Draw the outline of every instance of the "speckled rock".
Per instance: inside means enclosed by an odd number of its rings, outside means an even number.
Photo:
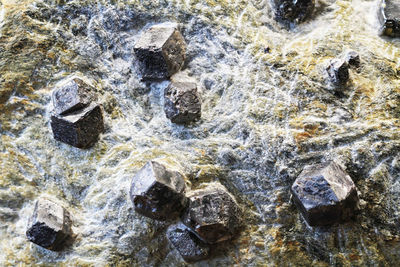
[[[162,164],[156,161],[150,161],[133,177],[130,192],[131,199],[137,212],[152,219],[163,220],[172,219],[178,216],[188,202],[184,194],[185,188],[185,182],[182,174],[176,171],[171,170]]]
[[[346,61],[341,59],[335,59],[331,60],[327,68],[326,69],[331,82],[336,86],[338,86],[345,85],[349,79],[349,71],[348,69],[349,67]]]
[[[177,72],[183,65],[185,60],[186,46],[185,40],[179,31],[176,24],[168,23],[161,24],[155,25],[143,32],[133,49],[137,59],[138,59],[143,80],[154,79],[164,79],[168,78]]]
[[[356,187],[349,175],[335,162],[329,162],[305,167],[291,188],[294,202],[310,226],[322,226],[344,221],[348,220],[353,217],[354,213],[358,205],[358,196]]]
[[[381,0],[378,12],[378,17],[381,24],[381,34],[392,37],[399,37],[400,35],[400,4],[398,1],[394,0]]]
[[[155,158],[164,158],[180,164],[193,188],[205,182],[220,180],[242,200],[239,204],[244,213],[246,227],[237,238],[217,245],[212,257],[201,262],[199,266],[283,266],[393,266],[400,261],[400,237],[398,225],[400,217],[400,87],[398,59],[400,52],[399,41],[374,35],[375,6],[377,1],[319,1],[315,19],[291,31],[282,30],[269,13],[268,1],[97,1],[89,0],[57,1],[31,0],[3,0],[0,9],[0,98],[5,99],[0,112],[0,266],[52,266],[56,265],[75,266],[185,266],[177,251],[169,252],[164,223],[148,219],[136,212],[127,196],[132,170]],[[146,84],[141,82],[133,52],[133,48],[144,27],[168,20],[182,23],[182,33],[188,45],[184,70],[202,89],[202,122],[186,127],[172,127],[168,125],[161,104],[167,82]],[[356,222],[326,228],[308,227],[295,207],[290,205],[290,187],[304,166],[324,160],[339,159],[360,190],[364,203]],[[48,88],[54,87],[61,79],[75,74],[87,77],[101,86],[100,102],[107,108],[103,115],[109,127],[95,148],[87,151],[54,145],[50,127],[45,127],[51,93]],[[71,206],[66,208],[77,215],[78,240],[67,253],[47,253],[24,238],[28,218],[31,212],[29,202],[39,194],[61,195]],[[345,49],[353,49],[360,53],[362,65],[352,76],[344,97],[326,92],[326,75],[321,75],[321,67],[327,58],[336,58]],[[378,176],[372,172],[384,164],[388,172]],[[83,15],[85,20],[74,21]],[[263,52],[268,45],[270,53]]]
[[[164,93],[164,110],[167,117],[174,123],[182,124],[192,122],[201,117],[201,102],[200,97],[197,91],[197,87],[195,83],[183,82],[172,82],[166,89]]]
[[[54,108],[54,112],[59,115],[64,115],[84,108],[88,106],[92,101],[96,101],[98,99],[94,93],[94,88],[89,85],[82,80],[78,78],[73,78],[62,85],[53,92],[52,96],[52,100]]]
[[[38,245],[47,249],[56,251],[62,249],[63,246],[68,238],[71,238],[72,233],[71,228],[71,221],[69,213],[61,206],[47,199],[39,199],[36,203],[26,234],[28,240]]]
[[[51,117],[51,126],[53,133],[55,139],[78,148],[89,148],[98,140],[99,134],[104,131],[103,113],[100,105],[93,103],[92,104],[83,109],[64,115],[53,114]]]
[[[179,253],[185,261],[189,262],[193,262],[202,260],[206,259],[209,255],[210,249],[209,245],[208,245],[201,240],[192,232],[188,228],[182,224],[170,226],[167,232],[167,236],[173,246],[177,249]]]
[[[304,21],[311,16],[315,6],[315,0],[301,0],[297,1],[289,0],[272,0],[272,4],[274,8],[274,13],[276,20],[286,23],[289,22],[299,23]]]
[[[231,239],[237,232],[240,226],[241,216],[241,212],[233,196],[227,191],[225,187],[218,183],[212,183],[205,188],[189,192],[188,194],[189,204],[182,217],[182,222],[191,229],[203,240],[208,243],[212,244]]]

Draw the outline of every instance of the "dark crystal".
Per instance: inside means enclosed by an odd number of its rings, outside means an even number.
[[[99,134],[104,131],[104,126],[101,106],[94,103],[83,109],[63,116],[55,114],[51,116],[51,125],[55,139],[57,140],[79,148],[87,148],[93,145],[98,139]]]
[[[182,218],[182,222],[196,233],[204,241],[211,244],[231,239],[236,233],[240,225],[240,217],[241,211],[232,195],[220,184],[214,183],[203,189],[196,190],[188,193],[189,203],[188,207],[183,214]]]
[[[354,213],[358,206],[358,196],[356,187],[349,175],[337,164],[333,162],[318,164],[305,167],[302,172],[291,187],[294,202],[310,226],[321,226],[333,224],[333,223],[345,221],[353,217]]]
[[[168,78],[177,72],[183,65],[185,60],[186,44],[184,39],[175,25],[165,23],[163,24],[155,25],[144,32],[134,47],[134,52],[139,62],[142,79],[147,80],[151,79],[158,80]]]
[[[330,63],[326,70],[331,81],[334,85],[338,86],[346,84],[349,79],[349,69],[348,65],[345,60],[337,59],[333,59]]]
[[[379,21],[381,24],[381,34],[392,37],[399,37],[400,35],[400,2],[395,0],[381,0],[380,5],[378,11],[378,15]]]
[[[183,175],[176,171],[169,170],[163,165],[155,161],[149,161],[133,178],[130,193],[131,199],[136,211],[141,214],[152,219],[163,220],[172,219],[178,216],[188,202],[184,194],[185,186]]]
[[[60,115],[64,115],[84,108],[88,106],[91,102],[96,100],[97,98],[94,92],[94,88],[87,84],[79,78],[74,78],[63,85],[59,88],[54,91],[52,95],[52,100],[54,108],[54,113]]]
[[[46,199],[41,199],[36,202],[34,211],[29,223],[26,233],[28,240],[47,249],[56,251],[61,249],[65,243],[66,240],[71,237],[72,233],[71,228],[71,222],[69,213],[61,206],[53,202]]]
[[[201,117],[201,101],[197,91],[197,87],[195,83],[191,83],[185,82],[184,83],[178,82],[179,83],[172,82],[166,89],[164,93],[165,102],[164,103],[164,110],[167,117],[174,123],[182,124],[191,122]]]
[[[201,240],[192,232],[185,226],[181,224],[177,224],[179,225],[174,225],[169,228],[167,232],[167,236],[172,244],[178,251],[184,260],[188,262],[193,262],[202,260],[206,259],[209,255],[210,249],[209,245],[208,245]]]

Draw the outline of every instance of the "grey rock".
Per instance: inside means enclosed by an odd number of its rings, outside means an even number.
[[[181,173],[167,169],[163,164],[155,161],[150,161],[133,177],[130,192],[130,196],[136,211],[141,214],[147,217],[158,220],[168,220],[177,217],[185,207],[187,203],[187,199],[184,194],[185,188],[185,183],[183,175]]]
[[[300,23],[304,21],[309,18],[312,14],[315,6],[315,1],[313,0],[272,0],[272,4],[274,11],[275,19],[286,24],[291,22],[292,23]]]
[[[349,66],[359,67],[360,65],[360,58],[359,54],[355,51],[350,51],[346,53],[345,60]]]
[[[207,243],[212,244],[231,239],[237,232],[240,226],[241,218],[241,212],[239,207],[233,196],[227,191],[225,187],[218,183],[213,183],[206,187],[206,188],[193,191],[188,193],[189,204],[182,217],[182,222],[187,226],[192,229],[194,233]]]
[[[354,213],[358,206],[358,196],[356,186],[348,174],[337,164],[333,162],[329,162],[305,167],[292,186],[291,190],[294,202],[310,226],[323,226],[345,221],[353,217]]]
[[[380,5],[378,11],[378,18],[381,25],[381,29],[380,31],[382,35],[384,35],[392,37],[399,37],[400,35],[400,2],[393,0],[381,0]]]
[[[182,124],[191,122],[201,117],[201,101],[198,93],[196,84],[188,82],[172,82],[166,89],[164,93],[164,110],[167,117],[174,123]]]
[[[170,226],[167,232],[167,236],[170,241],[180,254],[185,261],[189,262],[193,262],[202,260],[206,259],[209,255],[210,249],[209,245],[205,243],[201,240],[192,232],[185,226],[181,224]]]
[[[104,130],[103,114],[101,106],[95,103],[93,103],[83,109],[64,115],[53,114],[51,117],[51,125],[54,137],[57,140],[78,148],[89,148],[98,140],[99,134],[103,132]]]
[[[56,251],[61,250],[64,245],[66,240],[72,236],[71,224],[72,224],[69,213],[61,206],[47,199],[39,199],[36,203],[34,211],[29,223],[26,233],[28,240],[38,245],[47,249]]]
[[[74,78],[61,86],[61,87],[54,91],[52,95],[52,100],[54,108],[54,112],[57,114],[62,115],[73,112],[86,107],[93,101],[95,101],[98,99],[94,93],[94,88],[89,85],[82,80],[78,78]]]
[[[184,39],[178,29],[176,25],[168,23],[154,25],[143,33],[135,45],[134,50],[137,59],[138,59],[143,80],[155,79],[156,80],[168,78],[177,72],[183,65],[185,60],[186,44]]]
[[[332,60],[331,60],[329,65],[326,69],[326,70],[331,81],[335,86],[345,85],[349,79],[349,69],[348,65],[346,61],[341,59],[334,59]]]

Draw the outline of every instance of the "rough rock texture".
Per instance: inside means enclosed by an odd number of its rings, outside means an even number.
[[[239,199],[245,220],[243,232],[234,239],[219,245],[225,247],[210,258],[193,266],[275,266],[393,266],[400,261],[400,237],[398,224],[400,220],[400,85],[398,60],[400,53],[399,41],[380,37],[374,30],[376,1],[319,1],[315,19],[290,31],[283,30],[268,13],[268,1],[172,1],[16,0],[2,0],[0,5],[0,89],[8,92],[0,110],[0,266],[55,266],[185,266],[183,260],[168,243],[165,223],[149,219],[135,212],[127,193],[132,177],[149,159],[166,159],[170,165],[178,165],[194,189],[205,182],[220,181]],[[202,89],[202,122],[184,127],[170,123],[163,110],[163,94],[168,82],[146,84],[141,82],[133,53],[133,48],[144,27],[166,21],[180,22],[187,45],[187,57],[184,70]],[[362,207],[355,223],[337,224],[330,227],[308,227],[296,207],[290,204],[290,187],[304,166],[332,159],[340,161],[359,189]],[[80,73],[89,80],[96,81],[98,97],[104,108],[103,116],[108,125],[99,143],[90,150],[73,149],[66,145],[56,145],[50,127],[44,127],[50,116],[51,91],[63,78]],[[28,219],[33,209],[31,200],[43,194],[62,196],[68,209],[78,216],[78,239],[67,253],[48,253],[24,239]],[[356,50],[362,57],[362,66],[351,74],[351,81],[340,96],[330,92],[331,85],[326,83],[326,75],[321,75],[327,59],[336,57],[345,49]],[[270,53],[264,53],[265,47],[270,47]]]
[[[358,206],[358,196],[356,186],[348,174],[335,162],[329,162],[305,167],[302,172],[291,187],[291,191],[293,195],[293,200],[310,226],[322,226],[344,221],[348,220],[353,217],[354,213]]]
[[[274,9],[274,13],[276,20],[286,23],[289,22],[300,23],[304,21],[310,17],[313,12],[315,5],[315,0],[271,0],[273,4]]]
[[[188,202],[184,194],[185,188],[185,183],[183,177],[179,172],[167,169],[165,166],[155,161],[150,161],[133,177],[130,192],[131,199],[136,211],[143,215],[153,219],[161,220],[172,219],[178,216]]]
[[[332,83],[337,86],[345,85],[349,79],[349,67],[345,60],[339,59],[335,59],[331,60],[327,68],[326,69],[329,77]]]
[[[88,106],[92,101],[96,101],[97,97],[94,93],[94,88],[87,84],[82,80],[78,78],[73,78],[62,85],[53,92],[52,96],[52,100],[54,108],[54,112],[59,115],[64,115],[84,108]]]
[[[168,78],[178,71],[183,65],[185,60],[186,46],[185,40],[177,28],[176,24],[168,23],[155,25],[143,32],[140,38],[135,45],[134,52],[140,64],[140,70],[142,74],[142,79],[146,80],[149,79],[164,79]]]
[[[71,228],[71,222],[69,213],[61,206],[47,199],[39,199],[36,203],[26,234],[28,240],[38,245],[47,249],[56,251],[61,249],[68,238],[71,238],[72,233]]]
[[[210,185],[203,189],[196,190],[188,193],[189,204],[182,217],[182,222],[189,227],[204,241],[211,244],[231,239],[236,234],[239,227],[240,227],[241,215],[241,211],[232,195],[227,191],[225,187],[217,183]]]
[[[355,51],[348,51],[345,56],[345,60],[349,66],[359,67],[361,62],[360,57],[360,55]]]
[[[381,24],[381,34],[392,37],[399,37],[400,35],[400,4],[398,1],[394,0],[380,0],[380,5],[378,11],[378,17]]]
[[[98,140],[99,134],[104,131],[104,126],[102,110],[100,105],[93,103],[92,104],[83,109],[73,112],[63,116],[55,114],[51,115],[51,126],[55,140],[57,140],[78,148],[89,148]]]
[[[184,260],[188,262],[193,262],[202,260],[206,259],[209,255],[210,249],[209,245],[208,245],[201,240],[192,232],[185,226],[181,224],[177,224],[179,225],[174,225],[168,228],[167,235],[168,239],[177,250]]]
[[[174,123],[182,124],[192,122],[201,117],[201,102],[200,97],[197,90],[197,86],[195,83],[185,82],[172,82],[166,89],[164,93],[164,110],[167,117]]]

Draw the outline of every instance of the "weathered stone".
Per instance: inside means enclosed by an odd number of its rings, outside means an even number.
[[[381,29],[380,31],[382,35],[384,35],[392,37],[399,37],[400,35],[400,2],[393,0],[381,0],[380,6],[378,12],[378,17],[381,25]]]
[[[345,60],[349,66],[359,67],[360,65],[360,57],[358,53],[354,51],[350,51],[346,53]]]
[[[197,91],[197,87],[195,83],[185,82],[172,82],[166,89],[164,93],[165,100],[164,105],[164,110],[167,117],[174,123],[182,123],[182,124],[191,122],[201,117],[201,101],[199,95]]]
[[[52,95],[52,100],[54,108],[54,112],[57,114],[62,115],[73,112],[86,107],[93,101],[95,101],[97,98],[92,87],[79,78],[74,78],[61,86],[61,87],[54,91]]]
[[[348,65],[345,60],[337,59],[332,59],[328,67],[326,69],[329,77],[331,81],[334,85],[338,86],[346,84],[349,79],[349,74]]]
[[[51,115],[51,125],[55,139],[78,148],[87,148],[93,145],[98,139],[99,134],[104,131],[104,127],[102,109],[100,105],[93,103],[92,104],[83,109],[68,114],[63,116],[55,114]]]
[[[272,3],[276,20],[285,23],[291,22],[294,23],[300,23],[304,21],[311,16],[315,6],[315,0],[272,0]]]
[[[69,213],[61,206],[47,199],[39,199],[36,203],[34,211],[29,223],[26,233],[28,240],[44,248],[57,251],[61,249],[65,243],[66,240],[71,237],[72,233],[71,228],[71,222]]]
[[[348,174],[337,164],[333,162],[318,164],[305,167],[302,172],[291,187],[294,202],[310,226],[322,226],[344,221],[350,219],[353,215],[358,206],[358,197],[357,190],[354,183]]]
[[[176,25],[169,23],[164,23],[153,26],[143,33],[134,48],[134,52],[139,62],[141,74],[143,80],[154,79],[165,79],[170,77],[180,69],[184,63],[186,48],[186,44],[184,39],[178,29]]]
[[[240,225],[240,216],[241,212],[239,207],[233,196],[229,194],[225,187],[217,183],[213,183],[206,187],[206,188],[193,191],[188,194],[189,204],[182,217],[182,222],[196,233],[204,241],[211,244],[231,239],[236,233]]]
[[[155,161],[149,161],[133,178],[130,193],[131,199],[137,212],[152,219],[163,220],[172,219],[178,216],[187,204],[187,199],[184,194],[185,186],[183,175],[176,171],[169,170],[163,165]]]
[[[167,236],[172,244],[178,251],[184,260],[188,262],[193,262],[202,260],[206,259],[209,255],[210,249],[209,245],[208,245],[201,240],[192,232],[185,226],[181,224],[170,226],[167,232]]]

